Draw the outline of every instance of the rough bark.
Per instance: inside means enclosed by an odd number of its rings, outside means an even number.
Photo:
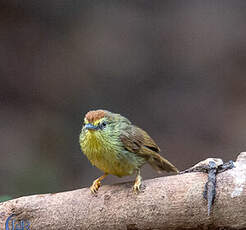
[[[132,188],[133,183],[123,183],[110,186],[104,185],[100,188],[97,197],[93,196],[88,188],[79,189],[74,191],[63,192],[54,194],[36,195],[23,197],[5,202],[0,204],[0,228],[5,229],[5,221],[11,214],[15,214],[16,218],[29,220],[32,230],[51,229],[115,229],[205,229],[246,229],[246,153],[241,153],[238,157],[234,168],[217,175],[217,191],[215,200],[210,217],[207,213],[207,203],[203,196],[204,186],[207,180],[207,174],[203,173],[190,173],[153,179],[144,181],[145,187],[144,191],[137,195],[133,193]]]

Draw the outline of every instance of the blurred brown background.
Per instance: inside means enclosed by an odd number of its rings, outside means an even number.
[[[11,0],[5,1],[1,0],[0,5],[0,116],[0,196],[7,195],[14,197],[31,194],[64,191],[88,186],[101,172],[90,164],[80,150],[78,139],[84,114],[90,109],[103,108],[124,115],[150,133],[162,149],[162,154],[180,169],[184,169],[205,158],[214,156],[228,160],[236,158],[237,153],[246,149],[245,143],[246,135],[246,1],[131,1],[29,0],[23,1]],[[144,179],[160,176],[146,165],[143,170]],[[128,177],[121,179],[111,176],[104,180],[104,184],[114,183],[134,179]]]

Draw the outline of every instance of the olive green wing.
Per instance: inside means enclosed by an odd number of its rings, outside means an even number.
[[[146,159],[151,166],[156,170],[160,172],[161,171],[174,172],[178,172],[178,169],[167,160],[158,154],[160,152],[160,148],[158,146],[150,136],[143,130],[136,126],[130,125],[127,129],[123,131],[120,137],[125,149],[131,152],[139,155]]]

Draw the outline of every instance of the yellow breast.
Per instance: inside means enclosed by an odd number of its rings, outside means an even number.
[[[84,153],[90,161],[91,163],[104,172],[121,177],[122,176],[129,175],[134,172],[135,167],[126,155],[123,155],[120,147],[116,144],[110,142],[106,139],[99,133],[94,131],[87,131],[85,134],[80,136],[80,142],[81,148]]]

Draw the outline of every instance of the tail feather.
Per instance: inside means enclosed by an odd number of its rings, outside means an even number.
[[[156,153],[157,154],[152,154],[150,158],[148,159],[148,163],[156,170],[159,172],[164,171],[170,172],[174,172],[178,173],[179,172],[177,168],[167,160],[158,154]]]

